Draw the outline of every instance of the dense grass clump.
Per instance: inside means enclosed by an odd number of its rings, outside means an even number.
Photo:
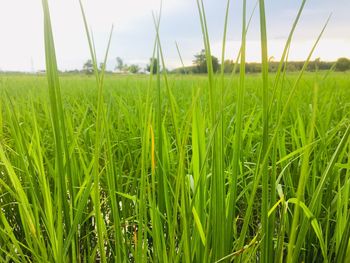
[[[223,69],[217,73],[213,72],[210,61],[211,57],[210,45],[203,2],[197,0],[208,64],[208,76],[176,76],[158,72],[153,76],[113,76],[98,71],[93,41],[88,30],[85,14],[82,8],[95,76],[73,75],[59,75],[48,7],[44,0],[45,30],[45,43],[47,76],[0,75],[0,262],[322,262],[345,262],[350,256],[349,242],[350,234],[349,202],[350,178],[350,91],[350,76],[346,73],[321,72],[309,73],[304,72],[311,57],[313,50],[300,73],[285,73],[291,39],[306,1],[302,3],[289,37],[277,73],[272,75],[268,73],[267,34],[264,1],[259,1],[259,7],[262,50],[262,75],[245,74],[245,42],[250,20],[246,20],[246,5],[244,1],[239,73],[226,76]],[[156,39],[153,55],[165,66],[159,33],[160,18],[155,16]],[[225,51],[227,11],[223,41]]]

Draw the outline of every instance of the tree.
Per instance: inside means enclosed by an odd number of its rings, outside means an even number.
[[[86,61],[83,66],[83,70],[85,73],[89,75],[93,74],[94,68],[93,69],[93,64],[91,59],[90,59]]]
[[[200,53],[195,55],[195,60],[194,58],[193,63],[196,67],[197,71],[197,73],[206,73],[208,72],[207,67],[207,61],[205,51],[203,48]],[[217,58],[214,56],[212,56],[212,63],[213,71],[216,72],[217,72],[220,66],[218,58]]]
[[[115,68],[116,70],[123,71],[124,67],[124,63],[122,59],[119,57],[117,57],[116,60],[117,60],[117,64]]]
[[[342,71],[342,72],[346,71],[350,69],[350,60],[346,58],[339,58],[336,63],[336,70],[338,71]]]
[[[138,65],[134,64],[133,64],[128,67],[128,71],[133,74],[137,74],[140,70],[140,67]]]
[[[234,68],[235,64],[233,60],[225,60],[224,63],[224,72],[227,73],[232,73]]]
[[[153,74],[157,74],[157,70],[159,66],[160,68],[157,58],[150,58],[150,65],[149,63],[146,67],[146,71],[147,71]]]
[[[321,62],[321,58],[319,57],[317,57],[314,62],[314,67],[315,71],[318,71],[319,70],[319,66]]]

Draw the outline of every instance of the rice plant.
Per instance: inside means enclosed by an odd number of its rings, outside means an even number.
[[[213,70],[211,45],[204,1],[196,0],[207,63],[207,76],[169,75],[159,67],[167,68],[160,33],[162,10],[154,14],[154,46],[150,53],[159,63],[156,74],[147,76],[115,76],[104,73],[111,44],[112,28],[100,71],[92,32],[81,1],[81,15],[94,68],[94,78],[82,75],[59,75],[48,1],[42,0],[45,38],[46,76],[0,75],[0,262],[347,262],[350,257],[350,222],[349,203],[350,181],[350,111],[349,74],[331,72],[305,72],[329,20],[325,21],[301,71],[297,73],[287,73],[289,53],[293,37],[307,1],[302,1],[287,39],[276,73],[269,73],[268,27],[264,0],[258,0],[257,12],[247,9],[247,1],[243,0],[241,45],[233,73],[226,76],[223,66],[218,73]],[[247,50],[247,37],[253,15],[258,15],[261,41],[262,74],[247,74],[245,70]],[[226,2],[221,61],[225,61],[227,35],[231,1]],[[176,44],[182,65],[181,48]]]

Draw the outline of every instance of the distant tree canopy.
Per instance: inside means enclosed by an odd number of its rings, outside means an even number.
[[[309,62],[306,71],[329,70],[333,67],[337,71],[345,71],[350,70],[350,60],[346,58],[340,58],[335,62],[322,61],[319,57],[314,60]],[[204,49],[200,53],[195,55],[195,59],[193,62],[193,66],[178,68],[172,71],[175,73],[182,74],[190,73],[188,74],[203,74],[207,73],[207,63]],[[288,72],[293,72],[300,71],[303,67],[306,61],[289,61],[283,65],[283,69],[285,67]],[[240,69],[240,64],[235,64],[234,60],[225,60],[224,65],[224,72],[229,74],[236,70],[238,73]],[[246,63],[246,73],[260,73],[262,69],[262,63],[252,62],[250,63]],[[269,62],[269,72],[276,72],[279,66],[279,62],[275,61],[271,58]],[[213,69],[215,73],[219,70],[220,65],[216,57],[212,56],[213,64]]]
[[[340,58],[335,62],[321,61],[320,57],[312,61],[309,61],[307,66],[306,71],[328,70],[333,69],[336,71],[344,72],[350,70],[350,59],[343,57],[345,58]],[[193,66],[182,67],[173,70],[169,73],[186,74],[206,74],[208,70],[205,50],[201,50],[199,53],[194,55]],[[124,63],[123,59],[117,56],[115,70],[124,73],[130,73],[135,74],[140,73],[141,69],[139,65],[135,64],[128,65]],[[285,67],[288,72],[296,72],[302,70],[305,64],[305,61],[289,61],[281,66],[283,70]],[[145,69],[152,74],[157,74],[157,70],[159,66],[159,72],[170,72],[166,69],[162,69],[157,58],[150,58],[149,63]],[[240,68],[240,64],[232,60],[224,60],[224,73],[229,74],[235,70],[239,74]],[[262,71],[262,67],[261,63],[255,62],[248,62],[246,65],[246,73],[259,73]],[[83,72],[89,75],[94,73],[94,68],[91,58],[83,64]],[[273,57],[271,57],[268,62],[269,72],[277,72],[280,63],[277,61],[273,61]],[[212,64],[214,73],[218,72],[221,66],[217,57],[212,56]],[[102,62],[97,69],[102,70]]]
[[[129,65],[124,63],[123,59],[119,57],[116,58],[117,65],[116,63],[115,70],[116,70],[122,73],[130,73],[135,74],[139,73],[141,69],[137,64],[133,64]]]
[[[350,70],[350,60],[346,58],[339,58],[336,63],[336,70],[339,71],[345,71]]]
[[[120,71],[118,72],[126,73],[130,71],[130,66],[128,66],[128,65],[124,63],[123,59],[119,57],[116,58],[117,63],[115,67],[115,70]]]
[[[135,74],[139,73],[140,69],[141,70],[139,66],[135,64],[133,64],[128,67],[128,71],[133,74]]]
[[[202,49],[200,53],[199,53],[194,56],[195,58],[193,61],[193,63],[195,67],[193,70],[193,73],[206,73],[208,72],[207,65],[207,61],[206,54],[204,49]],[[220,66],[218,58],[217,58],[214,56],[212,56],[212,61],[213,71],[216,72],[217,72]]]
[[[94,70],[92,60],[90,59],[86,61],[83,66],[83,70],[86,74],[90,75],[93,74]]]
[[[151,73],[153,74],[157,74],[158,67],[160,67],[159,63],[158,62],[157,58],[150,58],[150,62],[146,67],[146,71]]]
[[[116,58],[117,64],[115,68],[116,70],[123,71],[124,66],[124,62],[123,62],[122,58],[118,57]]]

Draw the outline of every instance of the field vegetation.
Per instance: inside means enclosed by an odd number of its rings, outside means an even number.
[[[226,27],[229,16],[227,10],[224,28],[222,59],[217,74],[214,70],[203,1],[198,0],[207,70],[207,75],[169,75],[159,68],[166,68],[159,32],[160,16],[154,16],[155,28],[155,43],[151,62],[156,61],[162,66],[150,64],[150,73],[156,68],[155,74],[122,76],[104,74],[110,41],[102,65],[97,60],[93,41],[83,7],[82,14],[91,54],[92,75],[59,75],[48,3],[43,0],[45,34],[46,76],[0,75],[0,262],[288,262],[346,262],[350,257],[350,219],[349,206],[350,184],[350,75],[345,72],[334,72],[334,68],[306,72],[312,56],[326,26],[320,26],[320,35],[300,70],[292,73],[286,71],[290,44],[306,1],[302,1],[281,59],[274,73],[269,72],[268,45],[264,1],[259,1],[262,60],[260,74],[246,74],[246,33],[251,23],[243,0],[242,47],[231,74],[225,74]]]

